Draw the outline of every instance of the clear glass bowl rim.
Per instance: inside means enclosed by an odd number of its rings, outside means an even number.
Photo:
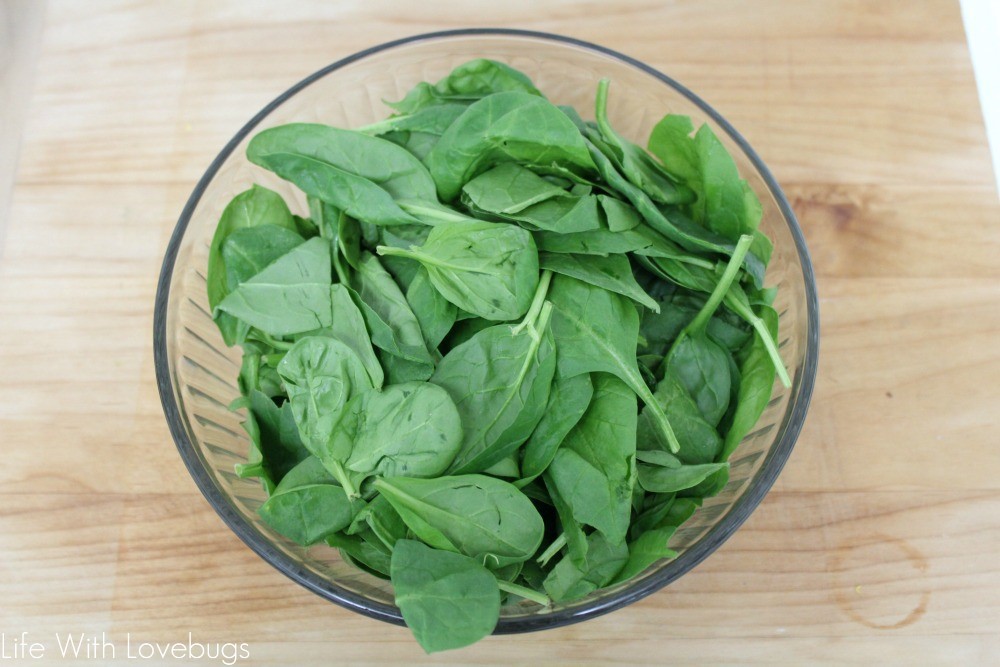
[[[161,268],[154,305],[153,345],[156,379],[163,410],[180,455],[201,493],[230,529],[259,556],[287,577],[322,597],[361,614],[398,625],[405,625],[397,607],[379,603],[344,589],[306,569],[269,543],[245,520],[211,478],[185,430],[170,375],[167,344],[167,310],[171,281],[177,256],[185,232],[204,191],[220,167],[240,143],[273,110],[307,86],[330,73],[373,54],[414,42],[474,35],[529,38],[566,44],[618,59],[658,79],[692,102],[724,130],[754,165],[776,201],[794,239],[805,282],[807,317],[807,337],[801,379],[780,439],[771,448],[751,485],[723,517],[700,541],[662,569],[612,596],[598,597],[586,604],[535,616],[501,618],[493,634],[507,634],[534,631],[576,623],[622,608],[659,590],[684,575],[715,551],[742,525],[770,489],[787,460],[801,431],[815,384],[819,346],[819,313],[815,277],[803,233],[785,196],[767,166],[735,128],[711,106],[679,82],[644,63],[616,51],[584,40],[546,32],[501,28],[468,28],[423,33],[379,44],[346,57],[307,76],[269,103],[238,131],[215,158],[197,184],[184,207],[170,239]]]

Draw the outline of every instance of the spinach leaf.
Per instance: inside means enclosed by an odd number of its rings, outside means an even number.
[[[337,533],[327,536],[325,540],[329,546],[339,549],[342,557],[359,568],[383,579],[388,579],[390,575],[392,551],[386,547],[370,529],[355,535],[349,535],[342,533]]]
[[[474,474],[424,479],[405,477],[377,478],[374,486],[393,506],[416,536],[433,547],[463,554],[492,569],[527,560],[536,552],[544,532],[543,520],[531,501],[514,486],[505,481],[483,475]]]
[[[677,526],[665,526],[647,531],[634,540],[628,543],[628,559],[622,569],[614,579],[611,584],[624,582],[640,574],[660,560],[666,558],[671,559],[677,557],[677,552],[669,548],[669,541],[676,530]]]
[[[758,333],[741,354],[740,367],[741,379],[735,413],[725,439],[720,456],[724,461],[732,454],[760,417],[771,397],[775,376],[775,369],[761,337]],[[763,319],[772,338],[777,336],[778,320],[777,313],[770,307],[759,307]]]
[[[556,367],[556,356],[552,335],[548,327],[549,307],[543,307],[534,320],[526,319],[524,329],[501,324],[485,329],[450,351],[440,362],[431,381],[445,388],[455,401],[465,427],[465,434],[462,447],[451,468],[451,472],[478,472],[487,469],[512,453],[531,435],[541,418],[547,401]]]
[[[556,107],[542,97],[522,92],[512,91],[492,94],[474,103],[450,125],[426,158],[426,163],[436,185],[438,194],[443,201],[453,200],[466,182],[492,164],[505,161],[513,161],[542,167],[558,162],[566,168],[586,173],[594,168],[582,136],[571,121]]]
[[[728,265],[717,285],[695,317],[679,334],[665,360],[665,375],[674,377],[691,395],[705,420],[713,426],[717,426],[728,409],[731,389],[730,357],[728,351],[709,338],[706,332],[708,323],[736,279],[743,256],[748,250],[753,237],[744,234],[740,240]]]
[[[213,236],[209,251],[207,275],[207,293],[209,306],[226,344],[230,346],[240,341],[246,333],[246,325],[241,325],[232,315],[215,310],[232,290],[223,252],[223,244],[230,235],[240,229],[269,225],[295,231],[296,227],[289,209],[279,194],[262,186],[254,185],[249,189],[235,196],[225,208]],[[241,276],[245,279],[250,276]]]
[[[369,531],[391,551],[395,546],[396,542],[407,537],[407,527],[400,516],[385,497],[377,494],[363,509],[356,514],[351,524],[346,531],[349,534],[365,534]]]
[[[271,490],[301,462],[309,456],[309,450],[302,444],[291,407],[286,403],[279,408],[268,396],[257,390],[252,390],[249,395],[248,417],[243,425],[251,439],[251,450],[248,463],[237,466],[237,474],[242,477],[261,477],[265,487]]]
[[[281,337],[330,326],[332,319],[330,296],[331,268],[329,245],[324,239],[314,238],[299,245],[272,263],[257,275],[241,284],[218,305],[217,311],[225,312],[271,336]]]
[[[656,400],[639,372],[635,356],[639,327],[638,315],[633,305],[624,297],[565,276],[555,276],[549,295],[553,308],[552,330],[556,345],[559,350],[558,365],[560,374],[567,377],[588,372],[600,371],[616,375],[643,401],[667,444],[675,452],[680,447],[663,407]]]
[[[635,483],[636,427],[636,396],[620,379],[612,375],[598,373],[593,376],[594,396],[585,414],[565,439],[548,468],[547,475],[571,509],[574,519],[600,530],[611,543],[619,543],[625,539],[630,521],[632,491]]]
[[[720,470],[728,468],[728,462],[691,465],[684,465],[674,468],[644,464],[638,465],[638,482],[647,491],[658,493],[672,493],[693,487]]]
[[[320,484],[336,484],[336,480],[332,477],[317,457],[310,454],[287,472],[273,491],[271,495],[280,493],[297,487]],[[295,429],[294,420],[291,420],[291,428]],[[293,436],[298,439],[298,434],[296,429]],[[286,402],[282,408],[290,405]]]
[[[543,478],[546,490],[556,511],[561,532],[548,548],[537,558],[537,562],[544,567],[565,546],[569,556],[577,566],[584,567],[586,563],[586,557],[588,546],[586,535],[583,529],[583,525],[575,517],[571,505],[561,494],[551,475],[547,473]]]
[[[577,565],[569,555],[560,560],[553,568],[543,583],[546,592],[556,602],[567,602],[581,598],[610,583],[624,566],[628,559],[628,549],[624,542],[613,544],[598,532],[587,537],[588,546],[585,564],[581,567]]]
[[[406,292],[406,299],[417,319],[424,337],[427,348],[435,351],[454,324],[458,314],[458,308],[450,302],[433,286],[428,270],[420,266],[408,286]]]
[[[413,132],[440,137],[444,132],[467,108],[467,104],[449,103],[440,103],[425,107],[410,113],[395,116],[357,129],[365,134],[380,135],[390,132]]]
[[[372,347],[372,343],[365,326],[365,322],[362,314],[352,298],[349,288],[340,284],[331,286],[331,299],[333,319],[329,331],[332,336],[344,343],[355,352],[364,365],[374,387],[381,388],[384,381],[384,374]]]
[[[511,454],[483,471],[484,474],[496,477],[515,479],[521,478],[520,469],[516,454]]]
[[[305,193],[335,206],[353,218],[379,225],[411,224],[417,222],[396,204],[395,199],[433,199],[435,195],[434,183],[423,164],[409,152],[393,143],[357,132],[315,124],[295,123],[268,129],[254,136],[247,148],[247,157],[253,163],[268,169],[299,187]]]
[[[655,399],[667,415],[673,428],[679,443],[679,448],[675,453],[684,463],[707,463],[715,461],[722,451],[722,439],[716,429],[704,419],[698,407],[686,389],[673,374],[664,377],[659,383],[654,394]],[[639,416],[637,435],[638,447],[642,449],[656,449],[662,447],[659,428],[650,411],[644,409]]]
[[[423,246],[412,247],[408,250],[386,246],[378,246],[379,255],[407,257],[418,261],[427,269],[432,284],[450,302],[464,310],[490,320],[507,320],[519,318],[527,311],[538,283],[538,259],[536,247],[530,233],[514,225],[484,222],[443,223],[433,228]]]
[[[347,402],[353,395],[372,389],[371,379],[362,361],[352,349],[338,339],[310,336],[296,342],[279,364],[277,369],[286,387],[292,412],[303,442],[308,450],[320,459],[350,497],[358,496],[357,491],[342,466],[351,452],[341,448],[334,448],[333,433]]]
[[[542,269],[568,276],[615,293],[621,294],[654,311],[659,311],[659,305],[638,284],[635,280],[630,263],[625,255],[611,255],[604,257],[596,257],[557,253],[540,253],[539,264]]]
[[[462,647],[473,643],[490,634],[499,620],[500,592],[497,581],[491,573],[473,559],[447,551],[433,549],[413,540],[400,540],[392,552],[391,577],[395,593],[395,601],[407,624],[422,647],[428,653]]]
[[[442,474],[452,462],[462,442],[462,426],[459,414],[451,398],[444,389],[425,381],[387,386],[383,392],[375,389],[354,395],[347,403],[332,433],[331,450],[349,453],[342,463],[357,488],[362,481],[371,475],[433,477]]]
[[[698,198],[693,207],[695,220],[735,242],[741,234],[752,234],[758,226],[762,213],[760,202],[745,180],[741,179],[733,159],[708,125],[702,125],[692,139],[693,127],[689,116],[667,115],[654,128],[649,138],[648,149],[662,160],[667,167],[697,193]]]
[[[567,378],[556,375],[551,386],[549,397],[543,415],[523,447],[521,465],[521,478],[513,483],[520,488],[528,484],[544,472],[554,457],[558,448],[566,436],[577,423],[590,405],[593,394],[593,384],[589,374],[584,373]]]
[[[564,189],[552,184],[525,167],[512,163],[503,163],[477,176],[465,184],[462,189],[462,201],[478,209],[492,213],[510,215],[519,213],[536,204],[568,194]]]
[[[653,200],[663,203],[683,203],[693,199],[692,193],[678,183],[641,148],[621,137],[611,126],[607,117],[607,104],[609,79],[603,79],[598,83],[596,99],[596,118],[600,134],[619,164],[624,175],[632,184],[641,189]]]
[[[255,227],[239,228],[227,237],[222,246],[222,254],[225,265],[228,292],[232,292],[243,282],[252,278],[275,260],[289,252],[305,240],[297,233],[284,227],[268,224]]]
[[[707,251],[731,256],[734,246],[725,238],[710,230],[688,221],[676,211],[671,211],[669,218],[644,191],[628,182],[616,169],[613,163],[592,143],[588,141],[588,145],[592,159],[602,177],[607,180],[610,186],[622,194],[633,205],[650,227],[670,240],[675,242],[692,252]],[[744,259],[746,270],[758,286],[762,284],[765,267],[761,260],[749,252]]]
[[[433,359],[427,349],[423,334],[417,319],[399,288],[374,255],[363,252],[353,280],[355,301],[359,308],[371,334],[371,342],[391,356],[416,363],[419,372],[412,379],[427,379],[433,371]]]
[[[340,487],[332,484],[313,484],[291,488],[271,496],[258,510],[258,514],[267,525],[277,532],[303,546],[309,546],[346,527],[350,522],[359,504],[350,502]]]
[[[493,60],[478,58],[458,66],[450,74],[433,85],[425,82],[418,83],[401,101],[387,104],[402,114],[411,114],[429,106],[446,102],[469,102],[497,92],[518,91],[538,96],[542,95],[527,76],[521,72],[503,63]]]

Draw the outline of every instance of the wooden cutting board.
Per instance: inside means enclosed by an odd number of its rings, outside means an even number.
[[[52,2],[45,10],[37,71],[15,92],[26,112],[0,264],[0,633],[45,644],[46,661],[59,662],[55,634],[105,632],[118,651],[102,663],[129,665],[125,642],[163,642],[247,642],[251,658],[238,664],[416,664],[933,663],[996,664],[1000,656],[1000,479],[1000,209],[957,2],[532,2],[192,2]],[[620,50],[672,75],[708,100],[749,138],[785,188],[808,239],[817,271],[823,324],[820,375],[809,418],[794,454],[770,495],[735,537],[685,578],[640,603],[584,624],[534,634],[491,638],[469,649],[426,658],[405,631],[334,607],[292,583],[246,549],[201,498],[175,451],[156,396],[151,349],[152,303],[162,252],[187,195],[219,148],[259,108],[302,76],[359,49],[408,34],[470,25],[509,26],[564,33]]]

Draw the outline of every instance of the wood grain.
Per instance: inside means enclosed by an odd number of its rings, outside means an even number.
[[[994,424],[1000,389],[1000,211],[958,8],[955,2],[589,2],[419,3],[200,3],[54,2],[48,7],[0,265],[0,632],[105,632],[122,643],[127,634],[149,641],[247,641],[253,664],[803,664],[990,664],[1000,652],[1000,564],[1000,468]],[[702,94],[743,132],[782,182],[807,236],[818,275],[823,325],[820,376],[808,423],[774,490],[741,530],[706,562],[664,591],[606,617],[554,631],[489,639],[473,648],[426,658],[402,629],[371,621],[318,599],[277,573],[242,545],[199,496],[170,441],[156,394],[150,344],[151,308],[162,252],[184,200],[210,160],[240,125],[275,95],[317,68],[367,46],[409,34],[474,24],[548,30],[598,42],[646,61]],[[135,664],[120,654],[106,664]]]

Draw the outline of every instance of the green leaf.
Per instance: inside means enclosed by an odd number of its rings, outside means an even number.
[[[427,269],[432,284],[449,302],[464,310],[490,320],[509,320],[519,318],[527,311],[538,283],[538,255],[530,233],[514,225],[484,222],[443,223],[433,228],[424,244],[407,250],[386,246],[378,246],[379,255],[407,257],[418,261]]]
[[[467,201],[478,209],[492,213],[511,215],[519,213],[534,205],[554,198],[568,196],[566,191],[544,179],[525,167],[512,163],[503,163],[468,181],[462,188],[463,202]]]
[[[336,480],[330,474],[316,456],[310,454],[287,472],[275,488],[272,495],[278,494],[297,487],[320,484],[336,484]],[[291,424],[295,437],[297,441],[299,437],[293,419]],[[290,404],[286,402],[282,407],[287,406],[290,414]],[[309,451],[300,445],[307,455]]]
[[[262,476],[268,486],[279,484],[298,464],[309,456],[309,452],[300,438],[291,407],[287,402],[279,408],[266,394],[253,389],[249,394],[248,419],[243,424],[251,439],[251,452],[256,452],[257,456],[258,473],[251,476]],[[254,464],[253,457],[250,457],[250,463]],[[248,476],[245,472],[242,476]]]
[[[671,559],[677,557],[677,552],[669,548],[669,541],[676,530],[676,526],[666,526],[647,531],[634,541],[629,542],[628,547],[629,556],[625,565],[612,582],[612,584],[626,581],[643,572],[648,568],[662,559]]]
[[[624,541],[629,526],[632,493],[635,482],[636,430],[636,396],[622,381],[613,375],[594,374],[594,394],[586,413],[565,439],[547,470],[547,475],[571,509],[575,520],[600,530],[611,543]]]
[[[497,581],[491,573],[473,559],[445,551],[435,550],[413,540],[400,540],[393,551],[391,563],[391,577],[395,593],[395,601],[412,633],[425,651],[429,653],[462,647],[474,643],[491,633],[499,620],[500,593]]]
[[[333,319],[329,330],[333,337],[344,343],[355,352],[364,365],[374,387],[381,388],[384,381],[384,373],[375,354],[367,331],[362,313],[355,303],[348,287],[340,284],[331,286],[331,298]]]
[[[544,522],[531,501],[514,486],[496,478],[473,474],[424,479],[406,477],[378,478],[374,486],[393,506],[416,536],[433,547],[463,554],[492,569],[528,559],[537,549],[544,533]]]
[[[246,332],[245,325],[240,325],[233,316],[215,310],[230,292],[226,263],[221,250],[225,241],[235,230],[266,225],[281,227],[293,232],[297,229],[287,205],[278,193],[255,184],[249,189],[236,195],[225,208],[213,236],[209,251],[207,275],[207,295],[210,309],[227,345],[236,344]]]
[[[347,402],[354,395],[365,392],[372,388],[371,380],[362,361],[352,349],[337,339],[314,336],[299,339],[278,365],[278,372],[285,384],[294,417],[303,442],[310,452],[319,458],[350,496],[356,495],[356,490],[341,466],[351,452],[333,448],[333,433]]]
[[[656,400],[668,417],[681,447],[675,454],[686,463],[709,463],[717,460],[722,450],[722,439],[716,429],[704,419],[697,405],[686,390],[673,375],[667,375],[658,385],[654,395]],[[638,446],[643,449],[657,449],[661,447],[658,427],[649,410],[648,406],[640,413],[637,434]]]
[[[452,349],[440,362],[431,381],[445,388],[455,401],[465,427],[463,445],[451,468],[451,472],[478,472],[486,469],[514,452],[531,434],[541,419],[548,397],[556,364],[556,356],[551,333],[543,320],[539,326],[540,331],[531,328],[514,333],[510,325],[497,325],[478,332],[467,341]]]
[[[268,169],[299,187],[305,193],[335,206],[353,218],[378,225],[412,224],[416,221],[396,204],[395,199],[434,199],[435,193],[434,184],[422,163],[406,150],[388,141],[358,132],[314,124],[295,123],[281,126],[258,133],[248,144],[247,157],[253,163]]]
[[[599,257],[557,253],[540,253],[539,264],[542,269],[569,276],[598,287],[623,295],[652,310],[659,311],[659,305],[636,283],[628,258],[624,255],[610,255],[606,257]]]
[[[729,458],[742,440],[754,426],[770,400],[775,378],[775,368],[768,353],[764,342],[758,332],[742,353],[739,366],[741,378],[735,412],[724,442],[720,456],[724,460]],[[778,329],[778,315],[772,308],[759,306],[760,316],[765,323],[772,337],[776,337]]]
[[[454,324],[458,314],[458,308],[446,299],[434,286],[426,268],[420,266],[416,272],[406,291],[406,299],[418,321],[427,347],[435,351]]]
[[[387,104],[403,114],[413,113],[429,106],[446,102],[470,102],[494,93],[508,91],[519,91],[538,96],[542,95],[527,76],[521,72],[501,62],[482,58],[469,61],[458,66],[448,75],[433,85],[425,82],[418,83],[401,101]]]
[[[228,292],[233,291],[242,283],[252,278],[274,261],[305,241],[298,233],[279,226],[269,224],[265,225],[236,229],[222,244],[222,254],[225,265]]]
[[[347,403],[333,431],[331,447],[333,451],[350,453],[342,462],[357,487],[366,478],[373,475],[392,476],[434,477],[443,473],[451,463],[462,442],[462,423],[458,412],[448,393],[439,386],[423,381],[387,386],[384,391],[373,390],[354,395]]]
[[[567,602],[581,598],[609,584],[622,569],[628,558],[628,549],[624,543],[612,544],[600,533],[594,533],[587,537],[588,546],[585,564],[581,567],[577,565],[569,555],[560,560],[553,568],[544,581],[545,590],[554,602]]]
[[[259,508],[258,513],[264,522],[275,531],[302,545],[307,546],[320,541],[347,526],[358,508],[357,503],[351,503],[339,486],[328,484],[315,484],[292,488],[272,496]]]
[[[560,374],[567,377],[594,371],[610,373],[620,378],[646,405],[646,412],[651,412],[661,434],[672,450],[679,447],[665,413],[642,378],[636,362],[636,343],[638,339],[639,323],[635,307],[624,297],[565,276],[554,276],[549,294],[553,307],[552,330],[559,353],[558,364]]]
[[[624,139],[612,128],[607,116],[607,102],[609,79],[599,81],[596,98],[596,118],[601,136],[606,143],[625,177],[634,185],[642,190],[654,200],[663,203],[682,203],[692,200],[692,193],[678,183],[640,147]]]
[[[493,163],[511,161],[543,167],[558,162],[568,168],[586,172],[594,168],[582,137],[572,122],[556,107],[543,98],[527,93],[513,91],[492,94],[474,103],[450,125],[426,158],[426,162],[442,201],[450,201],[456,197],[464,184]]]
[[[415,379],[427,379],[433,371],[433,360],[427,349],[423,334],[417,319],[399,288],[374,255],[364,252],[354,276],[354,286],[357,297],[356,302],[361,311],[371,335],[371,342],[390,355],[413,362],[423,369]]]
[[[581,374],[565,379],[557,374],[554,379],[543,415],[529,438],[524,444],[521,465],[521,479],[514,483],[520,488],[529,483],[545,471],[554,457],[558,448],[572,428],[578,423],[590,404],[593,394],[593,385],[589,374]]]
[[[257,275],[243,283],[220,303],[217,310],[228,313],[271,336],[279,337],[301,333],[330,326],[332,322],[330,295],[331,267],[329,244],[322,238],[314,238],[303,243],[272,263]]]
[[[676,468],[672,468],[642,464],[638,466],[638,482],[646,491],[660,493],[670,493],[684,490],[697,485],[710,476],[729,466],[728,462],[691,465],[685,465]]]
[[[663,161],[667,168],[696,192],[699,197],[693,207],[695,220],[734,242],[742,234],[749,234],[755,231],[761,219],[761,204],[745,180],[741,179],[734,160],[708,125],[702,125],[692,139],[693,125],[687,116],[666,115],[654,128],[648,142],[649,149]]]

